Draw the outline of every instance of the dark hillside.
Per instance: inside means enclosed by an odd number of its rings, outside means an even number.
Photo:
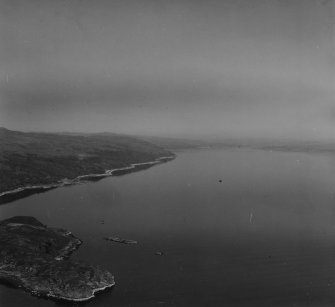
[[[151,161],[163,156],[171,156],[171,152],[150,143],[137,138],[114,134],[91,134],[79,135],[44,133],[27,133],[9,130],[4,128],[0,128],[0,193],[20,187],[30,185],[47,184],[54,183],[64,178],[73,179],[80,175],[104,173],[107,170],[126,166],[132,163],[145,162]]]

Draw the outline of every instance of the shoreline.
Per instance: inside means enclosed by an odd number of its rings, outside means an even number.
[[[0,240],[0,244],[2,252],[2,256],[0,260],[0,274],[1,284],[7,283],[15,288],[19,288],[35,296],[52,299],[56,301],[83,302],[94,298],[96,293],[115,286],[115,280],[113,275],[108,271],[97,266],[94,266],[77,261],[70,258],[73,252],[77,250],[83,241],[75,236],[69,231],[65,229],[46,226],[32,216],[15,216],[1,221],[0,222],[0,230],[2,234]],[[58,277],[55,283],[55,273]],[[44,274],[39,274],[42,269]]]
[[[62,179],[57,183],[28,186],[20,187],[12,190],[6,191],[0,193],[0,199],[4,196],[11,195],[26,191],[43,190],[47,191],[47,190],[73,185],[79,184],[85,182],[83,179],[88,178],[86,179],[93,178],[101,178],[115,176],[113,173],[115,172],[136,169],[137,166],[146,165],[153,165],[158,164],[172,160],[177,156],[174,155],[172,156],[165,156],[154,159],[156,160],[146,162],[132,163],[128,166],[123,167],[109,170],[105,170],[105,173],[99,174],[90,174],[82,175],[78,176],[73,179],[68,179],[66,178]]]
[[[111,282],[113,283],[107,285],[100,288],[93,289],[92,292],[91,296],[86,297],[77,299],[78,298],[70,298],[62,296],[58,296],[51,294],[47,294],[46,296],[56,301],[78,302],[85,302],[95,298],[96,294],[102,292],[115,286],[115,281]]]

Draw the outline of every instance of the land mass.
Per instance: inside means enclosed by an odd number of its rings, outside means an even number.
[[[142,169],[167,160],[173,158],[174,154],[167,150],[139,138],[109,133],[89,134],[32,133],[27,133],[0,128],[0,203],[12,200],[13,196],[8,199],[8,192],[14,192],[21,197],[44,190],[72,183],[79,180],[95,180],[107,175],[117,175],[137,169]]]
[[[51,228],[44,225],[33,217],[17,216],[12,218],[4,220],[0,222],[0,281],[15,287],[21,288],[29,292],[34,295],[58,300],[75,301],[85,301],[93,298],[95,293],[111,287],[115,284],[114,279],[111,273],[103,269],[76,262],[69,259],[70,254],[78,248],[81,243],[81,241],[66,230],[57,228]]]
[[[174,151],[193,149],[217,149],[231,148],[252,149],[270,151],[295,152],[322,154],[335,154],[335,144],[334,140],[318,139],[298,139],[286,138],[288,139],[280,138],[269,139],[261,138],[226,138],[188,139],[151,136],[142,136],[141,139],[161,147],[176,152]]]

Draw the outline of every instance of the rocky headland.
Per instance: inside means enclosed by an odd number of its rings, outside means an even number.
[[[111,273],[103,269],[73,261],[69,258],[72,252],[76,250],[82,242],[67,230],[48,227],[32,217],[21,216],[17,216],[12,218],[4,220],[0,222],[0,281],[15,287],[21,288],[29,292],[34,295],[53,299],[79,302],[88,300],[94,297],[95,293],[111,287],[115,284],[114,279]]]

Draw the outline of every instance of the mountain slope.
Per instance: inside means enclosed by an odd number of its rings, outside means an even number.
[[[146,162],[151,161],[163,156],[170,156],[174,154],[155,145],[137,138],[114,134],[75,134],[33,133],[27,133],[0,128],[0,193],[6,191],[15,189],[23,186],[55,183],[60,180],[66,178],[72,179],[82,175],[91,174],[100,174],[108,170],[127,166],[133,163]]]

